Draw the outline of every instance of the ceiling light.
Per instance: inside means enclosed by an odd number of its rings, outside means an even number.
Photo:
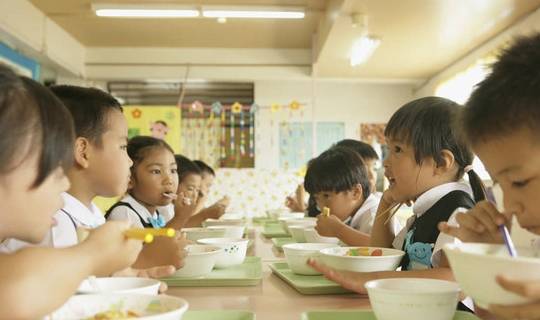
[[[242,6],[243,7],[230,6],[222,7],[218,6],[203,6],[202,13],[203,16],[209,18],[250,18],[273,19],[303,19],[305,16],[305,11],[301,8],[279,7],[252,7]]]
[[[356,40],[353,44],[351,52],[350,61],[351,66],[356,66],[361,64],[365,62],[369,59],[380,44],[381,40],[377,38],[369,36],[362,36]]]
[[[180,18],[199,17],[200,13],[196,8],[191,7],[168,5],[132,5],[110,4],[92,4],[92,10],[94,10],[97,16],[104,17],[136,18]]]
[[[368,16],[358,13],[353,13],[351,16],[352,27],[359,31],[358,32],[360,36],[354,41],[351,49],[350,60],[350,66],[356,66],[366,62],[373,54],[374,52],[381,43],[381,39],[368,34]]]

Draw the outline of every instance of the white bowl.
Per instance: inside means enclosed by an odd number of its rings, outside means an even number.
[[[300,226],[296,225],[297,226],[293,226],[289,227],[289,232],[294,240],[298,243],[305,243],[306,241],[306,239],[304,233],[304,229],[306,229],[306,227],[301,225]]]
[[[184,266],[176,271],[174,275],[176,277],[189,278],[198,277],[202,277],[210,273],[214,267],[218,258],[220,257],[223,251],[220,246],[204,245],[186,245],[187,256],[184,260]]]
[[[245,218],[245,214],[241,213],[237,213],[230,212],[223,214],[220,218],[220,220],[236,220]]]
[[[222,236],[219,237],[224,238],[242,238],[244,234],[246,227],[244,226],[224,225],[222,226],[210,226],[206,229],[215,230],[222,230],[224,231]],[[206,237],[209,238],[214,238],[212,237]]]
[[[320,236],[317,231],[313,228],[306,228],[305,227],[304,232],[305,241],[311,243],[330,243],[337,244],[339,243],[339,239],[334,237],[328,237]]]
[[[226,230],[222,229],[218,229],[202,228],[195,227],[193,228],[184,228],[180,231],[186,234],[186,238],[191,241],[196,241],[200,239],[207,238],[217,238],[224,237],[226,233]]]
[[[366,282],[365,286],[368,292],[370,303],[375,315],[378,320],[411,319],[448,320],[453,319],[458,301],[458,297],[460,289],[457,283],[441,280],[418,278],[395,278],[393,279],[383,279]]]
[[[456,280],[460,285],[465,293],[469,296],[481,307],[486,308],[490,304],[496,304],[509,305],[524,304],[533,301],[503,289],[497,284],[495,279],[497,275],[505,275],[514,279],[518,279],[530,281],[536,281],[540,280],[540,258],[540,252],[531,248],[516,248],[518,255],[517,259],[510,257],[504,245],[495,245],[475,243],[462,243],[458,244],[449,244],[444,247],[444,251],[447,257]]]
[[[295,219],[291,219],[281,220],[281,223],[284,229],[289,233],[290,233],[289,227],[294,226],[315,227],[317,223],[317,219],[312,217],[305,217],[307,218]]]
[[[382,256],[346,256],[347,252],[351,249],[357,249],[360,247],[335,247],[321,250],[321,255],[320,260],[327,265],[335,269],[347,271],[363,272],[386,271],[392,271],[396,270],[400,263],[402,258],[405,253],[401,250],[386,248],[367,247],[370,253],[376,249],[382,250]]]
[[[120,307],[120,311],[133,311],[142,317],[136,319],[149,320],[177,320],[181,319],[188,308],[188,301],[177,297],[163,295],[119,294],[90,294],[72,296],[65,304],[46,319],[55,320],[92,319],[97,313],[115,310]]]
[[[266,211],[268,217],[271,218],[276,219],[280,216],[284,214],[288,214],[291,213],[290,209],[288,208],[278,208],[274,209],[270,209]]]
[[[81,294],[111,293],[129,293],[144,294],[157,295],[160,287],[160,280],[137,277],[104,277],[102,278],[97,278],[90,280],[84,280],[80,285],[77,292]]]
[[[293,243],[291,244],[287,244],[283,246],[284,253],[288,263],[289,267],[294,273],[302,275],[320,275],[321,273],[315,270],[308,265],[307,264],[307,260],[310,258],[320,257],[320,253],[319,251],[326,248],[330,248],[335,246],[334,244],[320,243]]]
[[[208,219],[203,222],[203,226],[206,227],[215,226],[232,225],[238,226],[242,226],[246,225],[244,219]]]
[[[230,267],[236,265],[242,264],[245,259],[249,240],[248,239],[234,238],[212,238],[208,239],[202,239],[198,240],[199,243],[204,244],[210,245],[217,246],[223,249],[219,256],[217,257],[215,267],[218,268],[225,268]]]

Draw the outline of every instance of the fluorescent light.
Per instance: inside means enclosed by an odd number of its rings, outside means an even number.
[[[209,18],[249,18],[272,19],[302,19],[305,17],[305,13],[303,9],[299,8],[269,7],[241,7],[235,6],[231,7],[205,6],[203,8],[202,16]]]
[[[380,44],[381,40],[377,38],[369,36],[362,36],[353,43],[350,59],[351,66],[356,66],[361,64],[365,62],[369,59]]]
[[[112,4],[108,5],[104,4],[92,4],[92,8],[95,12],[97,16],[104,17],[135,18],[180,18],[199,17],[200,13],[199,10],[189,7],[185,7],[169,5],[116,5]]]

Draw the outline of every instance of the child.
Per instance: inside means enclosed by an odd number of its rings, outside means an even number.
[[[15,238],[34,243],[42,241],[53,223],[53,214],[62,207],[61,193],[69,188],[69,183],[64,173],[72,164],[73,124],[71,117],[60,101],[45,88],[31,79],[16,76],[9,68],[0,65],[0,177],[0,239]],[[12,254],[0,254],[0,299],[6,307],[0,309],[0,319],[41,318],[62,305],[75,291],[82,280],[92,274],[109,274],[132,264],[141,249],[140,241],[126,239],[123,233],[129,226],[124,221],[105,225],[91,232],[85,243],[65,249],[41,248],[26,248]]]
[[[160,208],[171,204],[176,197],[176,193],[178,186],[177,166],[172,149],[165,141],[150,136],[138,136],[129,140],[127,147],[127,152],[133,163],[128,189],[128,194],[110,208],[104,216],[109,220],[129,220],[133,226],[140,228],[159,228],[168,227],[177,228],[177,221],[183,219],[179,216],[170,217]],[[135,266],[145,268],[162,264],[173,264],[179,269],[183,264],[185,242],[181,239],[172,239],[157,237],[152,243],[145,245]]]
[[[377,192],[376,186],[377,180],[376,164],[379,158],[376,152],[372,146],[367,143],[360,141],[352,139],[345,139],[336,143],[336,146],[346,147],[354,151],[360,155],[364,162],[367,167],[368,176],[370,184],[371,193],[379,198],[383,195]]]
[[[471,167],[473,155],[457,137],[451,121],[459,110],[459,105],[447,99],[436,97],[427,97],[412,101],[401,107],[391,118],[385,131],[390,153],[384,162],[385,174],[390,183],[390,188],[384,192],[377,213],[371,236],[370,245],[376,247],[392,247],[406,251],[401,264],[402,271],[394,271],[363,273],[342,273],[334,271],[314,261],[310,261],[311,265],[342,285],[358,292],[365,293],[364,282],[375,279],[401,277],[420,277],[453,280],[452,274],[441,251],[443,245],[455,239],[438,232],[437,223],[454,219],[456,208],[471,208],[475,202],[484,199],[482,183]],[[414,214],[407,222],[406,227],[395,237],[390,225],[386,223],[390,210],[401,203],[414,203],[413,210]],[[467,173],[475,196],[471,196],[469,185],[458,181]]]
[[[350,149],[336,146],[324,152],[319,156],[311,161],[308,167],[304,184],[306,191],[310,193],[315,200],[319,209],[329,207],[331,216],[326,217],[319,214],[316,229],[320,235],[325,236],[337,237],[349,245],[369,245],[369,237],[379,200],[370,194],[370,184],[365,164],[358,154]]]
[[[175,157],[177,164],[180,169],[178,174],[179,178],[179,183],[178,194],[182,193],[189,199],[188,203],[194,204],[194,209],[188,212],[175,204],[175,215],[186,217],[186,220],[183,226],[186,227],[200,227],[205,220],[211,218],[218,218],[224,213],[224,207],[218,206],[202,209],[203,203],[206,199],[206,193],[201,198],[201,190],[207,188],[202,186],[202,181],[203,171],[196,163],[181,155],[176,155]]]
[[[197,211],[199,211],[209,217],[209,218],[218,219],[224,214],[230,202],[229,196],[225,196],[212,205],[204,209],[204,205],[208,196],[209,191],[213,184],[215,177],[215,171],[208,165],[204,162],[200,160],[195,160],[193,161],[200,169],[202,174],[202,178],[198,204],[200,205]]]
[[[470,212],[458,214],[456,218],[459,227],[444,223],[440,225],[441,230],[464,241],[503,243],[498,225],[509,224],[514,214],[521,227],[540,236],[540,146],[538,140],[540,133],[540,33],[529,37],[518,39],[509,49],[505,50],[494,65],[491,73],[476,89],[467,103],[462,116],[462,127],[468,140],[495,182],[499,184],[504,194],[504,212],[500,213],[492,203],[485,201],[478,203]],[[540,282],[536,280],[517,280],[500,275],[497,280],[501,287],[516,294],[538,300],[530,304],[510,306],[490,306],[490,311],[500,317],[507,319],[540,319]]]

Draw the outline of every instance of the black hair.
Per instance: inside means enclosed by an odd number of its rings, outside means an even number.
[[[127,152],[129,156],[133,162],[133,166],[130,168],[133,174],[138,164],[143,161],[144,157],[152,150],[156,148],[163,148],[169,151],[174,155],[174,151],[172,149],[165,141],[149,136],[136,136],[128,140],[127,148]]]
[[[207,164],[201,160],[194,160],[193,162],[198,166],[203,173],[206,173],[211,175],[215,177],[216,174],[215,173],[214,169]]]
[[[321,192],[339,192],[352,190],[356,185],[361,184],[364,200],[370,195],[371,190],[366,167],[362,158],[355,152],[348,148],[336,146],[327,150],[317,157],[309,161],[304,183],[305,190],[312,195]]]
[[[75,128],[76,136],[86,138],[98,146],[102,146],[102,135],[109,129],[108,118],[111,111],[115,110],[122,112],[122,108],[119,102],[112,96],[106,92],[96,88],[90,88],[67,85],[59,85],[55,86],[51,86],[50,90],[60,99],[70,112],[73,118]]]
[[[0,173],[5,174],[15,169],[37,149],[39,151],[37,176],[31,188],[35,188],[41,185],[52,172],[61,166],[67,171],[73,163],[73,146],[74,134],[73,123],[69,113],[59,100],[45,87],[31,79],[17,75],[8,67],[0,64]]]
[[[161,124],[166,127],[168,127],[167,123],[165,121],[161,120],[158,120],[153,123],[157,124]]]
[[[463,128],[467,139],[473,146],[480,141],[502,136],[525,127],[530,129],[536,138],[540,132],[540,32],[531,36],[517,38],[512,46],[501,52],[497,62],[493,64],[492,71],[483,81],[479,83],[466,104],[462,119]]]
[[[375,160],[379,160],[379,157],[372,146],[367,143],[358,140],[350,139],[343,139],[335,144],[335,146],[345,147],[351,149],[360,155],[364,161]]]
[[[178,167],[178,171],[179,183],[181,183],[182,182],[184,178],[191,174],[201,175],[202,177],[202,171],[197,164],[186,157],[182,155],[176,153],[175,158]]]
[[[473,153],[457,132],[458,128],[454,124],[462,106],[448,99],[437,97],[424,97],[410,102],[406,104],[393,114],[386,127],[385,132],[386,137],[412,146],[417,164],[421,164],[426,157],[432,157],[438,166],[443,164],[442,151],[447,150],[452,153],[458,166],[456,180],[462,179],[466,168],[472,164],[474,157]],[[482,181],[473,170],[468,170],[469,179],[474,195],[475,201],[485,200],[485,191]]]

